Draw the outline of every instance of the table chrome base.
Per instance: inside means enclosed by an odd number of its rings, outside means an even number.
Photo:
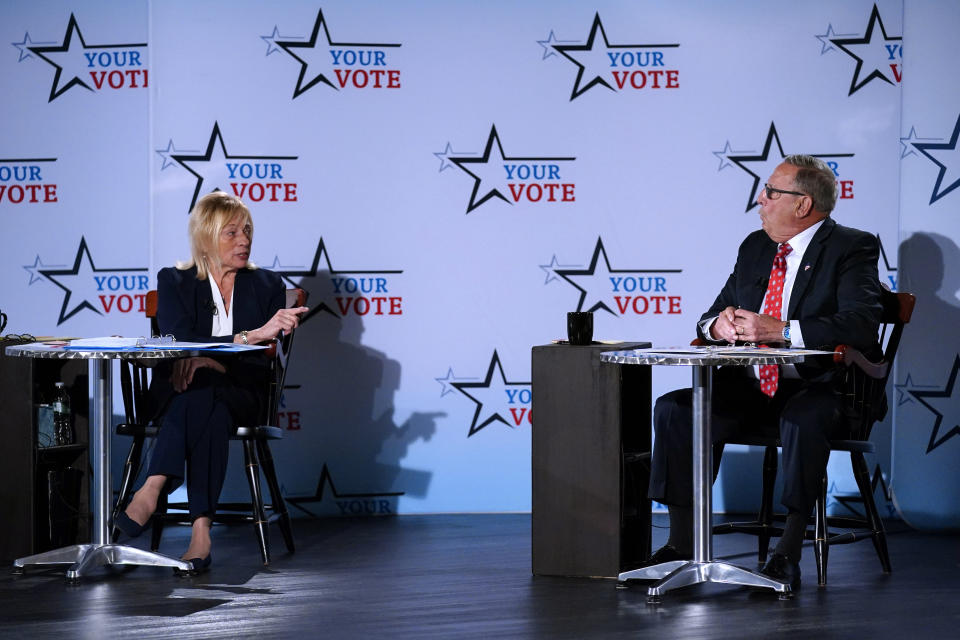
[[[668,591],[687,586],[703,583],[720,583],[772,589],[780,594],[781,599],[792,597],[792,590],[790,585],[723,561],[691,561],[678,560],[620,573],[617,579],[621,582],[628,580],[659,580],[648,588],[648,600],[658,601],[660,596]]]
[[[161,554],[123,545],[113,544],[78,544],[17,559],[13,563],[13,572],[22,572],[26,566],[72,564],[65,574],[69,580],[76,580],[96,568],[107,565],[129,565],[171,567],[187,571],[192,570],[192,564]]]

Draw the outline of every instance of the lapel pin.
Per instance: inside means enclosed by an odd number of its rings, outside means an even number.
[[[804,266],[804,271],[806,271],[810,269],[811,268],[811,264],[810,266],[809,264]]]

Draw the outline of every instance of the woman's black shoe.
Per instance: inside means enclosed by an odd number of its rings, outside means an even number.
[[[204,558],[194,558],[184,561],[191,565],[191,569],[187,570],[182,570],[178,568],[173,568],[174,573],[179,576],[196,576],[209,570],[212,563],[212,554]]]
[[[120,512],[115,519],[114,526],[130,538],[135,538],[141,535],[151,524],[151,519],[149,519],[142,526],[128,516],[125,512]]]

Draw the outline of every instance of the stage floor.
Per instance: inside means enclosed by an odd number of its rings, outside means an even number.
[[[286,555],[278,530],[272,530],[273,561],[269,568],[262,567],[252,530],[246,526],[216,527],[213,570],[196,578],[179,578],[162,569],[107,570],[71,585],[56,571],[33,571],[19,577],[0,571],[0,636],[23,638],[299,638],[528,638],[753,638],[781,636],[831,638],[956,637],[960,624],[960,537],[919,534],[891,522],[889,542],[894,573],[884,576],[870,541],[832,548],[827,589],[817,589],[812,548],[806,546],[801,566],[805,584],[793,601],[779,601],[775,595],[715,584],[667,593],[660,605],[647,605],[644,588],[617,590],[613,580],[534,577],[530,571],[530,515],[436,515],[353,519],[295,520],[297,554]],[[714,537],[715,553],[751,568],[755,562],[755,538],[736,534]],[[190,530],[182,527],[167,530],[161,551],[178,555],[186,545]],[[664,542],[665,529],[656,528],[654,545]],[[664,526],[667,519],[656,515],[654,524]]]

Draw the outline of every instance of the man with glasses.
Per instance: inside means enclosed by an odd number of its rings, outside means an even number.
[[[830,168],[820,159],[805,155],[787,156],[769,178],[758,198],[762,229],[751,233],[741,244],[734,269],[712,306],[697,325],[698,337],[713,343],[747,342],[831,350],[838,344],[851,345],[871,355],[880,355],[877,339],[881,309],[878,269],[879,247],[876,236],[838,224],[829,216],[836,202],[836,181]],[[829,438],[841,435],[846,426],[841,415],[841,400],[829,371],[813,364],[792,366],[721,367],[714,377],[711,411],[716,467],[724,440],[779,422],[784,484],[782,503],[788,510],[784,532],[762,573],[799,588],[801,547],[808,518],[812,513],[829,456]],[[669,506],[670,536],[666,545],[655,552],[647,565],[692,558],[692,389],[680,389],[658,398],[653,415],[656,437],[652,459],[650,498]]]

